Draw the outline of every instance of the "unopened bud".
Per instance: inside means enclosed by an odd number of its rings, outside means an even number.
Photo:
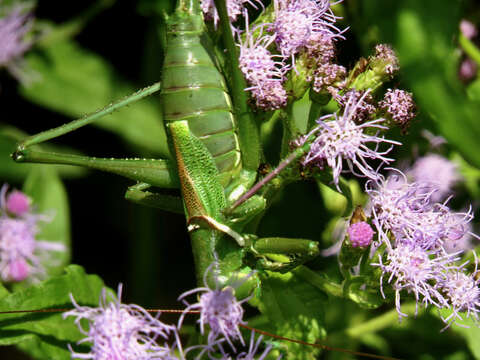
[[[9,212],[15,215],[20,216],[26,213],[30,210],[30,199],[22,191],[14,190],[8,194],[6,198],[6,207]]]
[[[350,225],[347,230],[349,237],[351,243],[353,247],[365,247],[369,246],[373,238],[374,232],[369,224],[364,221],[362,221]]]

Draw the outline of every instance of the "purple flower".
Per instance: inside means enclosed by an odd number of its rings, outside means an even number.
[[[23,215],[29,212],[30,208],[30,200],[27,195],[22,192],[17,190],[12,190],[6,197],[5,203],[7,211],[17,216]]]
[[[435,189],[436,191],[432,194],[431,199],[434,203],[440,201],[450,195],[453,186],[463,178],[460,176],[457,165],[444,157],[437,154],[429,154],[416,160],[411,169],[407,171],[407,175],[411,176],[415,182],[424,183],[431,190]]]
[[[321,92],[325,87],[328,91],[328,88],[334,85],[337,87],[343,87],[342,83],[346,75],[346,70],[343,66],[336,64],[330,62],[321,64],[315,69],[314,74],[314,80],[312,88],[316,92]]]
[[[460,23],[460,30],[462,34],[462,35],[469,39],[472,39],[477,36],[478,32],[478,31],[475,25],[469,21],[465,19],[462,19]]]
[[[245,323],[242,319],[244,312],[242,305],[248,298],[241,301],[237,300],[234,294],[234,289],[229,286],[219,289],[212,290],[208,287],[207,280],[208,273],[214,265],[213,263],[207,270],[204,276],[204,281],[205,287],[196,288],[188,291],[182,294],[178,299],[183,301],[187,307],[179,320],[178,329],[182,325],[185,314],[189,311],[194,310],[200,310],[200,318],[198,322],[200,325],[201,334],[205,334],[205,325],[208,324],[210,328],[208,336],[208,344],[212,346],[219,343],[219,336],[223,336],[235,352],[235,348],[231,340],[239,339],[244,346],[244,341],[238,326]],[[183,299],[195,293],[201,293],[198,303],[190,304]]]
[[[477,266],[475,269],[474,273],[469,275],[465,274],[463,265],[455,271],[449,271],[444,279],[439,282],[438,286],[444,294],[446,300],[449,306],[448,307],[452,309],[452,313],[447,317],[443,319],[448,328],[453,323],[464,320],[460,313],[465,313],[466,318],[471,317],[478,321],[478,313],[480,309],[480,289],[479,287],[480,279],[475,279],[475,275],[477,274]]]
[[[465,83],[467,83],[471,81],[476,77],[478,69],[478,66],[476,62],[470,58],[466,57],[461,63],[458,71],[458,75],[461,81]]]
[[[389,45],[385,44],[380,44],[375,46],[375,55],[372,61],[372,65],[374,68],[378,68],[377,72],[386,74],[392,76],[399,70],[399,66],[398,59],[393,49]]]
[[[64,318],[71,316],[77,317],[74,322],[85,337],[77,343],[81,344],[89,341],[92,345],[90,353],[76,353],[70,348],[73,358],[103,360],[111,359],[134,360],[163,359],[177,359],[172,354],[173,350],[166,344],[162,346],[157,344],[157,338],[167,341],[170,335],[174,336],[175,345],[182,352],[177,331],[175,326],[167,325],[153,317],[140,306],[133,304],[128,305],[120,303],[122,288],[121,283],[118,288],[118,296],[110,295],[110,301],[107,302],[107,293],[104,287],[99,302],[99,307],[95,308],[78,305],[70,293],[70,297],[75,309],[62,314]],[[89,324],[86,328],[82,320],[86,320]]]
[[[260,35],[255,39],[252,34],[256,32],[254,28],[251,32],[247,27],[245,39],[243,43],[237,44],[240,48],[240,54],[239,58],[240,68],[244,75],[249,87],[244,90],[251,91],[253,96],[256,100],[257,106],[265,110],[270,110],[277,109],[286,105],[287,97],[286,91],[283,88],[282,84],[285,78],[285,73],[288,69],[283,62],[274,60],[277,57],[284,58],[279,55],[272,55],[267,48],[273,42],[274,37],[262,34],[263,27],[260,30]]]
[[[48,252],[53,251],[65,251],[65,247],[61,244],[47,241],[39,241],[35,239],[39,231],[38,224],[39,221],[50,221],[49,217],[45,215],[32,213],[28,211],[29,202],[27,197],[22,193],[18,191],[14,191],[7,195],[7,186],[5,183],[0,190],[0,277],[3,282],[16,282],[24,280],[28,277],[32,279],[40,279],[44,277],[46,273],[41,260],[48,261]]]
[[[369,246],[373,238],[374,232],[369,224],[364,221],[361,221],[350,225],[347,230],[349,237],[351,243],[353,247],[365,247]]]
[[[25,39],[25,35],[31,30],[33,23],[33,19],[31,15],[27,10],[27,6],[19,5],[10,8],[0,5],[0,66],[5,66],[11,74],[20,80],[27,80],[23,66],[23,61],[22,56],[32,45],[32,41]]]
[[[475,235],[469,232],[468,223],[472,220],[473,216],[471,209],[464,213],[454,213],[444,204],[431,202],[431,197],[434,192],[428,185],[419,183],[408,183],[403,173],[404,182],[395,181],[395,186],[388,185],[394,177],[378,180],[375,187],[371,187],[371,182],[367,183],[366,191],[370,197],[370,204],[375,225],[379,233],[379,239],[386,243],[388,247],[392,249],[391,236],[395,239],[406,239],[427,250],[442,250],[444,241],[457,241],[467,234]]]
[[[371,265],[380,267],[382,274],[380,279],[382,296],[385,297],[383,290],[383,279],[387,276],[387,282],[392,284],[395,294],[395,298],[396,308],[400,318],[408,315],[401,312],[400,293],[403,290],[414,294],[417,305],[420,301],[426,305],[433,304],[441,308],[446,302],[442,294],[435,288],[434,283],[441,281],[446,271],[451,268],[457,254],[445,255],[439,256],[437,252],[427,251],[421,247],[411,242],[400,239],[397,243],[395,248],[387,248],[386,259],[384,263],[381,256],[379,254],[379,263],[372,263]]]
[[[262,353],[256,359],[255,357],[262,342],[263,337],[261,336],[258,337],[257,341],[255,341],[255,332],[253,331],[252,330],[251,334],[248,352],[243,352],[239,354],[238,355],[236,359],[239,360],[264,360],[268,354],[269,354],[272,348],[272,345],[268,345]],[[281,358],[281,356],[280,355],[277,359],[277,360]]]
[[[397,89],[393,90],[392,89],[388,89],[384,96],[383,100],[379,102],[379,107],[389,115],[392,119],[395,124],[404,130],[408,127],[412,120],[415,116],[415,104],[413,101],[412,94],[405,91]]]
[[[376,112],[376,108],[373,104],[373,97],[370,92],[362,91],[358,91],[354,89],[351,89],[342,95],[337,94],[333,96],[341,108],[346,108],[345,107],[349,100],[354,102],[359,104],[358,105],[355,112],[352,116],[352,120],[354,120],[357,124],[361,124],[370,118],[370,116]],[[361,98],[364,101],[360,101]]]
[[[376,135],[368,135],[365,130],[379,129],[384,130],[388,128],[380,124],[384,119],[373,120],[359,125],[353,121],[359,107],[363,106],[363,101],[368,92],[366,92],[357,102],[352,95],[348,100],[342,115],[339,116],[337,113],[324,116],[317,120],[318,126],[305,136],[303,140],[305,142],[314,135],[315,137],[311,145],[310,150],[303,160],[303,165],[316,165],[323,169],[326,165],[333,169],[333,179],[338,188],[339,177],[343,169],[343,159],[347,162],[350,172],[357,176],[373,179],[379,179],[379,174],[368,164],[366,159],[377,159],[383,162],[388,163],[394,160],[384,156],[391,150],[394,144],[400,145],[400,143],[395,141],[385,139]],[[382,142],[392,144],[389,149],[383,152],[378,151],[379,144]],[[368,142],[375,144],[374,150],[368,147]],[[335,120],[325,121],[332,118]],[[359,171],[354,170],[355,166]]]
[[[319,34],[324,38],[332,39],[337,38],[343,38],[339,29],[333,25],[337,18],[330,9],[330,0],[321,0],[317,1],[311,0],[299,0],[295,1],[283,0],[274,0],[275,18],[272,28],[275,34],[275,41],[279,50],[286,58],[291,57],[293,61],[294,55],[307,46],[313,36]]]

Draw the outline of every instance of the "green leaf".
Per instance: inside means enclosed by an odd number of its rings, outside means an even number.
[[[97,55],[82,48],[72,41],[63,41],[54,43],[42,52],[30,52],[26,59],[29,67],[39,74],[40,80],[27,87],[22,87],[21,92],[24,97],[33,102],[73,118],[78,118],[85,114],[96,110],[135,91],[133,87],[129,85],[116,74],[112,66]],[[146,99],[98,121],[96,125],[120,136],[125,140],[142,150],[155,153],[165,157],[169,157],[167,142],[161,119],[162,115],[158,103],[155,99]]]
[[[69,295],[71,293],[77,302],[82,305],[97,306],[102,288],[104,285],[102,280],[97,275],[87,275],[81,266],[70,265],[66,270],[64,275],[58,276],[20,291],[11,294],[0,299],[0,312],[25,310],[73,308]],[[35,313],[22,313],[0,314],[0,345],[9,345],[32,339],[32,333],[45,343],[66,349],[68,343],[73,343],[84,337],[73,322],[73,318],[63,320],[61,312]],[[51,359],[56,357],[45,357]]]
[[[266,272],[262,279],[262,285],[259,308],[262,313],[267,316],[270,322],[271,331],[278,335],[298,340],[314,343],[325,336],[325,330],[323,326],[324,318],[325,295],[316,288],[300,279],[292,273],[282,274]],[[287,359],[305,360],[309,359],[314,360],[319,352],[319,349],[310,346],[306,346],[288,342],[288,354]]]
[[[64,343],[57,343],[54,341],[45,337],[33,335],[26,335],[21,342],[16,345],[17,347],[35,359],[44,360],[44,359],[55,360],[67,360],[71,359],[71,354],[68,348],[64,347]]]
[[[68,264],[70,260],[71,251],[70,246],[70,219],[68,199],[66,191],[62,182],[55,170],[47,166],[33,169],[26,180],[23,191],[33,199],[33,205],[38,213],[49,215],[51,214],[54,218],[49,222],[39,222],[40,231],[36,238],[41,241],[48,241],[61,244],[65,247],[65,251],[53,251],[49,252],[48,260],[43,264],[47,269],[48,273],[53,274],[58,274],[64,266]]]
[[[468,327],[465,327],[456,325],[452,325],[450,329],[455,332],[464,337],[467,343],[469,348],[474,356],[475,359],[480,359],[480,343],[478,340],[480,337],[480,329],[477,322],[472,319],[472,317],[465,319],[466,314],[465,313],[461,314],[464,319],[461,324]],[[438,312],[433,312],[431,313],[438,317],[442,316],[445,318],[451,314],[451,310],[445,309]]]
[[[480,79],[476,78],[478,79],[474,80],[471,84],[470,83],[467,89],[467,94],[469,98],[473,101],[478,102],[480,102]]]

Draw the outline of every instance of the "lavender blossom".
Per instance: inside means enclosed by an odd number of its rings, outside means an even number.
[[[247,32],[244,42],[239,44],[240,50],[240,54],[239,58],[240,68],[250,86],[244,90],[251,92],[256,101],[258,107],[267,110],[277,109],[286,105],[287,97],[286,91],[283,88],[282,84],[285,78],[285,74],[288,69],[282,61],[273,60],[277,57],[284,58],[278,55],[272,55],[267,48],[274,41],[274,37],[267,35],[263,37],[262,30],[256,40],[253,36],[254,30],[250,31],[247,27]]]
[[[462,34],[462,35],[471,40],[472,39],[476,37],[478,33],[478,31],[475,25],[471,22],[465,19],[462,19],[460,23],[460,30]]]
[[[219,289],[217,283],[217,287],[214,291],[208,287],[207,280],[208,273],[215,264],[212,264],[207,270],[203,279],[205,286],[187,291],[180,296],[178,300],[182,300],[187,306],[179,320],[178,329],[182,325],[185,314],[192,310],[200,310],[200,319],[198,320],[202,336],[205,332],[205,326],[207,323],[210,327],[210,331],[208,335],[208,343],[210,347],[222,340],[220,336],[224,337],[234,351],[236,350],[231,340],[239,339],[244,346],[244,341],[240,332],[239,325],[246,323],[242,320],[244,312],[242,305],[248,298],[241,301],[237,300],[234,294],[234,289],[229,286]],[[190,304],[183,299],[195,293],[201,293],[198,303]]]
[[[395,239],[406,239],[426,250],[442,250],[444,241],[457,241],[467,234],[475,235],[469,232],[468,224],[473,218],[471,209],[464,213],[454,213],[443,203],[431,203],[431,196],[436,190],[429,191],[428,185],[417,183],[408,183],[404,174],[400,174],[404,177],[404,182],[397,182],[395,187],[389,186],[390,179],[377,181],[376,186],[371,186],[372,182],[367,183],[366,191],[370,197],[370,204],[375,225],[379,234],[379,239],[392,249],[391,236]]]
[[[30,200],[23,192],[16,190],[12,190],[6,197],[5,206],[7,211],[17,216],[23,215],[29,212],[30,208]]]
[[[268,345],[265,349],[262,354],[260,354],[256,359],[255,356],[258,351],[258,349],[262,342],[263,336],[259,336],[256,342],[255,339],[255,332],[253,331],[252,330],[251,334],[248,352],[243,352],[239,354],[238,355],[236,359],[239,360],[264,360],[266,357],[270,352],[272,348],[272,345]],[[281,358],[281,356],[277,359],[277,360]]]
[[[22,81],[27,81],[25,73],[22,56],[32,45],[32,41],[26,39],[25,35],[31,30],[33,23],[33,19],[30,13],[29,14],[25,5],[18,5],[12,8],[0,5],[0,67],[3,66],[15,77]]]
[[[321,92],[322,90],[334,85],[337,87],[341,87],[346,75],[346,71],[345,67],[337,64],[329,63],[323,63],[325,64],[320,64],[314,72],[314,80],[312,88],[316,92]]]
[[[395,124],[404,130],[408,127],[412,120],[415,116],[415,104],[412,98],[412,94],[405,91],[397,89],[393,90],[392,89],[388,89],[384,96],[383,100],[379,102],[380,109],[384,110],[387,115],[392,119]]]
[[[399,145],[401,143],[391,140],[387,140],[376,135],[367,135],[364,130],[375,129],[385,130],[387,127],[380,125],[385,119],[377,119],[358,125],[353,120],[358,108],[363,106],[363,101],[368,92],[366,92],[357,102],[352,95],[348,100],[342,115],[332,114],[321,117],[316,121],[319,125],[303,138],[303,143],[314,135],[316,139],[312,142],[310,150],[303,160],[303,165],[316,165],[323,169],[326,165],[332,168],[334,182],[338,188],[339,177],[343,169],[343,159],[347,162],[349,169],[354,175],[371,179],[379,179],[379,174],[367,163],[366,159],[378,159],[386,163],[388,163],[394,160],[384,156],[391,150],[394,144]],[[383,142],[392,144],[389,149],[383,152],[378,151],[378,145]],[[376,144],[375,148],[371,149],[366,145],[372,143]],[[354,168],[354,166],[360,171],[358,173]],[[335,120],[325,121],[332,118]]]
[[[469,83],[468,82],[473,80],[476,76],[478,71],[478,66],[476,62],[470,58],[466,57],[461,63],[458,71],[458,75],[460,79],[461,80],[465,83]]]
[[[435,189],[436,191],[432,193],[431,200],[435,202],[441,201],[451,194],[453,186],[461,180],[462,178],[458,170],[458,166],[441,155],[435,154],[429,154],[416,160],[413,166],[407,173],[407,175],[411,176],[415,182],[424,183],[431,190]]]
[[[398,59],[393,49],[389,45],[385,44],[380,44],[375,46],[375,55],[371,61],[372,68],[376,69],[376,73],[392,76],[399,70],[399,66]]]
[[[355,123],[360,124],[364,122],[370,118],[370,116],[376,112],[376,108],[373,104],[373,97],[370,92],[358,91],[354,89],[349,89],[345,94],[341,95],[336,94],[334,97],[336,101],[337,101],[341,108],[345,107],[350,98],[353,98],[353,102],[358,104],[355,114],[352,115],[352,119]],[[363,101],[359,101],[363,98]]]
[[[387,249],[385,264],[382,260],[382,258],[379,254],[379,263],[372,263],[371,265],[380,267],[382,274],[380,279],[382,296],[385,297],[383,290],[383,278],[388,277],[387,283],[392,283],[395,294],[395,298],[396,308],[400,318],[408,316],[401,312],[400,293],[403,290],[414,294],[417,305],[421,302],[427,305],[432,304],[438,307],[442,307],[446,304],[446,300],[433,284],[442,280],[445,272],[451,268],[457,254],[439,256],[436,252],[428,251],[407,240],[399,239],[395,248]]]
[[[351,243],[353,247],[365,247],[369,246],[373,238],[374,232],[369,224],[364,221],[359,221],[361,222],[354,223],[349,226],[347,230],[349,237]]]
[[[330,0],[324,0],[317,1],[309,0],[300,0],[296,1],[282,0],[274,0],[275,20],[272,26],[275,36],[275,41],[279,50],[286,58],[291,57],[294,61],[294,55],[307,46],[313,36],[319,35],[324,39],[343,38],[342,33],[334,24],[337,18],[330,9]]]
[[[175,337],[175,345],[182,352],[176,327],[165,324],[153,317],[140,306],[133,304],[127,305],[121,303],[122,284],[118,288],[118,296],[111,295],[111,301],[107,301],[107,293],[104,287],[99,302],[99,307],[95,308],[78,305],[70,293],[70,297],[75,309],[62,314],[64,318],[71,316],[77,317],[74,322],[85,337],[77,343],[81,344],[88,342],[92,344],[91,351],[87,353],[77,353],[70,348],[73,358],[102,360],[113,359],[136,360],[161,359],[177,359],[172,355],[172,350],[166,343],[163,347],[157,344],[157,338],[161,338],[166,342],[171,334]],[[82,320],[89,322],[86,329]]]
[[[439,282],[439,287],[443,293],[452,311],[450,315],[442,320],[448,325],[446,327],[463,320],[461,313],[465,313],[465,317],[472,317],[478,322],[478,313],[480,310],[480,287],[479,289],[480,279],[475,279],[477,272],[477,265],[473,274],[467,275],[464,271],[464,267],[463,266],[455,271],[448,272],[445,278]]]
[[[14,191],[7,195],[7,186],[5,183],[0,190],[0,277],[3,282],[18,282],[30,278],[33,280],[42,278],[47,274],[42,264],[42,259],[45,261],[48,257],[50,251],[65,251],[65,247],[61,244],[47,241],[39,241],[35,239],[39,231],[38,222],[51,220],[48,216],[41,214],[36,214],[28,211],[29,201],[27,197],[22,193],[18,191]]]

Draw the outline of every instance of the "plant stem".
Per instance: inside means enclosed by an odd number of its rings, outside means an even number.
[[[292,272],[301,278],[315,287],[325,292],[326,293],[336,297],[343,297],[343,292],[342,287],[338,284],[330,281],[326,278],[317,274],[317,273],[311,270],[305,266],[300,266],[293,270]]]
[[[352,337],[357,338],[367,333],[376,332],[391,326],[395,321],[398,321],[398,314],[395,308],[381,315],[366,322],[363,322],[355,326],[348,328],[344,331],[347,335]],[[402,305],[402,312],[409,315],[413,315],[415,313],[416,303],[408,303]]]

